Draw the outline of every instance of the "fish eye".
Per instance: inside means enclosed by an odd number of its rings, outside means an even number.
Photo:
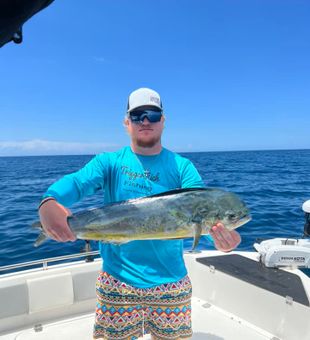
[[[225,215],[230,219],[232,219],[236,217],[236,214],[234,212],[230,211],[228,211],[228,213],[227,211]]]

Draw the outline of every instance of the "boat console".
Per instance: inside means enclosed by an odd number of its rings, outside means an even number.
[[[260,255],[260,261],[267,267],[272,267],[276,268],[280,267],[305,268],[310,268],[310,239],[304,238],[310,235],[310,199],[303,204],[302,208],[305,214],[305,218],[304,233],[303,238],[299,239],[287,238],[276,238],[268,240],[263,241],[260,243],[255,243],[254,247]]]

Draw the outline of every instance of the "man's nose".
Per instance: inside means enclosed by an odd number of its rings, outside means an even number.
[[[148,116],[144,116],[144,118],[143,116],[141,122],[140,120],[141,124],[146,125],[148,125],[150,123],[147,117]]]

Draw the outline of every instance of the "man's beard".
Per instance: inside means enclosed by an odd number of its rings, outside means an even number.
[[[144,148],[151,148],[153,147],[160,142],[161,138],[159,137],[154,137],[148,140],[144,140],[139,138],[135,139],[137,146]]]

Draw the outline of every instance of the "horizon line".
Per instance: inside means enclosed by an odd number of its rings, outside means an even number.
[[[211,150],[205,151],[207,150],[201,151],[174,151],[172,152],[185,154],[194,153],[212,153],[233,152],[254,152],[275,151],[306,151],[310,150],[310,148],[290,148],[292,149],[285,148],[281,149],[277,148],[273,149],[248,149],[244,150],[240,149],[236,150]],[[93,153],[69,154],[50,154],[28,155],[0,155],[0,158],[29,157],[57,157],[78,156],[95,156],[102,153],[111,152],[116,152],[114,151],[103,151],[99,153]]]

